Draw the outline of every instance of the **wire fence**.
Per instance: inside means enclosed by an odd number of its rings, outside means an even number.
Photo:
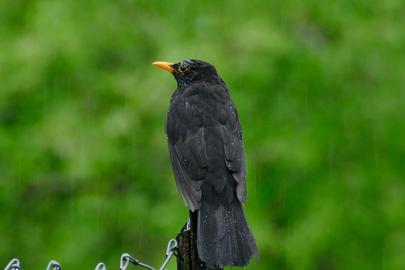
[[[127,253],[122,254],[120,258],[120,262],[119,267],[120,270],[125,270],[131,265],[151,270],[164,270],[169,262],[173,256],[177,256],[178,246],[176,239],[172,239],[168,242],[165,255],[166,257],[160,268],[155,268],[149,265],[144,263],[132,256]],[[19,259],[15,258],[10,261],[3,270],[22,270],[22,268]],[[61,264],[55,260],[51,260],[48,264],[46,270],[62,270]],[[107,270],[106,266],[102,261],[96,265],[95,270]]]

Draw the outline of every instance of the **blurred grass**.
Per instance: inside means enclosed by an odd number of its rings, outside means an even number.
[[[208,1],[202,2],[129,0],[99,1],[2,0],[0,8],[0,265],[17,256],[22,260],[24,268],[42,269],[51,258],[57,258],[66,269],[92,269],[98,261],[105,261],[109,268],[116,267],[120,253],[126,251],[156,266],[162,261],[166,242],[177,233],[187,218],[187,211],[176,191],[169,162],[163,125],[174,81],[169,75],[150,67],[153,60],[205,59],[215,65],[230,88],[243,126],[248,167],[249,198],[246,208],[261,254],[247,269],[405,269],[405,157],[404,134],[405,37],[404,2],[399,0],[373,1],[338,1],[330,2],[286,0],[282,1]]]

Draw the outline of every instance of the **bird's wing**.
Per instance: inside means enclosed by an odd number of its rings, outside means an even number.
[[[238,199],[244,203],[246,199],[246,169],[243,148],[243,143],[240,124],[235,106],[230,100],[224,103],[215,102],[209,106],[203,109],[204,103],[197,103],[202,100],[197,96],[194,96],[195,99],[191,98],[186,101],[181,98],[174,100],[168,114],[166,125],[166,132],[168,136],[169,144],[169,151],[176,181],[177,186],[184,200],[192,211],[199,209],[202,194],[201,187],[209,166],[205,137],[210,137],[208,133],[204,135],[205,132],[211,132],[215,129],[214,133],[219,134],[222,138],[224,154],[224,164],[231,175],[237,184],[236,189]],[[211,126],[204,127],[202,116],[210,118]],[[208,107],[213,110],[209,113],[202,113],[202,109],[206,111]]]
[[[204,127],[200,127],[192,130],[182,124],[179,119],[172,116],[169,111],[168,121],[166,125],[169,142],[169,152],[177,186],[184,200],[190,209],[193,211],[199,208],[202,194],[201,189],[202,181],[207,173],[207,157],[204,139]]]
[[[220,126],[223,141],[225,157],[225,162],[227,169],[231,172],[234,179],[237,183],[236,191],[239,201],[244,202],[246,201],[246,166],[245,162],[243,146],[243,142],[240,123],[238,117],[236,109],[233,103],[231,102],[226,108],[227,112],[227,121]]]

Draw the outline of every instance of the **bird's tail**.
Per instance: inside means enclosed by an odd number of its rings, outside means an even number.
[[[217,268],[221,268],[225,266],[245,266],[253,256],[257,255],[257,249],[255,241],[247,223],[242,205],[235,197],[232,203],[225,205],[217,201],[213,202],[202,200],[200,209],[198,211],[197,240],[197,245],[199,257],[208,267],[213,269]]]

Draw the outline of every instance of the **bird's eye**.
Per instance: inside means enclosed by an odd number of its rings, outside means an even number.
[[[179,68],[178,68],[181,73],[186,73],[184,72],[188,71],[188,67],[184,64],[183,63],[179,65]]]

